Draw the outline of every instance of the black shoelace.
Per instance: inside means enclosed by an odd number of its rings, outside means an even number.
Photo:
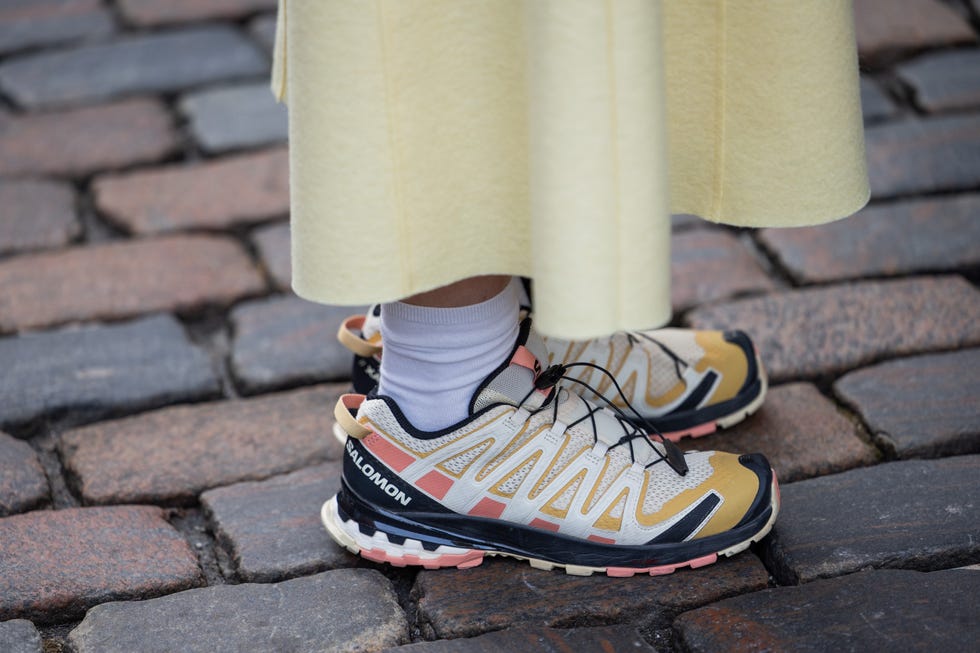
[[[538,409],[529,413],[533,415],[545,410],[550,406],[553,410],[552,421],[557,421],[558,405],[558,395],[562,388],[558,385],[559,381],[564,380],[580,384],[608,405],[592,405],[586,402],[590,407],[586,414],[565,427],[570,428],[586,420],[590,420],[594,443],[598,443],[597,426],[594,415],[605,408],[611,410],[624,432],[617,442],[608,448],[611,449],[622,446],[628,446],[631,462],[636,464],[636,453],[633,442],[642,441],[656,454],[656,459],[643,466],[647,468],[664,461],[677,473],[682,476],[686,475],[688,468],[683,452],[637,411],[629,401],[613,374],[601,366],[591,362],[576,362],[565,365],[556,364],[549,367],[536,377],[535,386],[521,399],[520,406],[537,390],[551,389],[549,395]],[[585,366],[597,369],[609,378],[625,404],[635,417],[630,416],[584,381],[565,374],[570,367]],[[650,440],[654,435],[662,445],[665,451],[660,451]]]

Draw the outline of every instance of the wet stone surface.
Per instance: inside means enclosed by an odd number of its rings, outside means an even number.
[[[880,199],[926,192],[968,190],[980,186],[980,114],[935,117],[921,120],[909,120],[868,127],[865,133],[866,147],[872,198]]]
[[[190,166],[178,165],[97,178],[94,187],[96,206],[115,223],[134,233],[149,234],[185,229],[217,229],[235,224],[267,220],[287,213],[289,200],[287,155],[284,149],[273,149]]]
[[[173,317],[166,315],[145,318],[117,325],[72,327],[52,331],[0,339],[0,369],[6,370],[0,377],[0,424],[20,424],[42,417],[73,411],[81,417],[90,418],[127,410],[136,410],[181,400],[204,398],[219,393],[219,383],[206,353],[190,343],[179,324]]]
[[[980,292],[959,276],[914,278],[892,281],[868,282],[775,293],[766,296],[695,309],[686,318],[688,325],[701,329],[726,328],[735,325],[751,334],[772,379],[777,381],[837,374],[888,356],[906,355],[980,344]]]
[[[17,257],[0,262],[0,286],[5,290],[0,296],[0,331],[47,327],[78,320],[118,319],[159,311],[193,311],[210,304],[224,305],[240,298],[261,293],[265,288],[264,281],[242,247],[227,237],[175,235],[151,239],[115,242]]]
[[[120,96],[140,93],[175,91],[205,83],[267,74],[268,63],[258,47],[236,31],[226,26],[207,26],[123,37],[112,42],[95,44],[68,50],[45,52],[14,58],[0,64],[0,88],[22,106],[34,108],[96,102]]]
[[[672,303],[674,311],[681,311],[695,305],[747,292],[772,290],[775,286],[746,247],[735,236],[722,230],[706,229],[697,229],[692,231],[676,234],[671,241],[672,253],[671,277]]]
[[[43,469],[34,450],[25,442],[17,440],[0,431],[0,517],[31,509],[46,501],[49,495],[49,485]]]
[[[170,117],[160,102],[149,99],[132,99],[94,107],[21,115],[8,115],[0,112],[0,175],[48,174],[81,176],[96,171],[158,160],[171,153],[177,146],[178,138]]]
[[[267,582],[354,564],[358,559],[339,546],[330,538],[320,520],[320,509],[324,501],[340,490],[341,467],[339,463],[328,463],[258,482],[247,482],[207,491],[201,497],[202,504],[208,512],[218,540],[230,554],[240,578],[248,582]]]
[[[686,450],[717,450],[735,452],[758,452],[765,454],[782,484],[875,463],[878,455],[874,448],[863,440],[860,426],[843,415],[831,401],[819,393],[814,385],[802,383],[795,383],[770,388],[763,406],[758,413],[732,428],[705,437],[682,440],[681,447]]]
[[[935,198],[876,205],[866,208],[849,219],[822,226],[790,229],[764,229],[759,234],[759,239],[767,249],[773,253],[797,282],[806,283],[824,282],[869,276],[888,276],[930,271],[953,270],[963,267],[980,266],[980,214],[980,194],[967,194],[951,197]]]
[[[859,413],[880,445],[891,455],[901,457],[928,457],[980,452],[980,349],[968,349],[956,352],[899,359],[850,373],[836,382],[834,388],[836,394]]]
[[[611,578],[600,574],[590,577],[570,576],[559,570],[545,571],[531,568],[526,562],[493,558],[485,560],[481,566],[464,570],[420,571],[413,592],[418,599],[418,622],[426,639],[467,637],[520,624],[563,628],[612,623],[630,623],[645,631],[666,627],[674,614],[736,594],[766,588],[769,575],[757,557],[744,553],[697,570],[684,569],[665,576],[635,576],[631,578]]]
[[[37,511],[0,519],[0,619],[29,618],[38,622],[65,621],[78,617],[92,605],[112,600],[145,598],[193,587],[203,582],[196,558],[181,535],[168,524],[161,509],[148,506],[117,506],[97,508],[76,508],[54,511]]]
[[[601,651],[605,653],[654,653],[655,649],[645,642],[634,628],[627,626],[612,626],[608,627],[560,629],[536,628],[517,628],[498,631],[470,638],[415,643],[392,649],[387,649],[386,653],[496,653],[504,651],[520,651],[524,653],[540,653]]]
[[[190,125],[196,141],[209,153],[217,153],[242,148],[285,142],[288,134],[287,111],[285,105],[277,103],[267,83],[261,82],[255,84],[209,89],[185,96],[180,102],[180,109],[190,120]]]
[[[75,194],[69,185],[57,182],[37,180],[18,180],[14,181],[0,181],[0,206],[4,207],[0,215],[0,255],[20,251],[66,245],[82,231],[75,212]]]
[[[798,587],[780,587],[726,600],[681,615],[674,623],[684,650],[692,651],[753,650],[816,652],[840,650],[857,651],[972,651],[980,637],[980,626],[976,618],[976,597],[980,589],[980,571],[951,570],[922,573],[911,571],[888,570],[864,572],[830,580],[821,580]]]
[[[980,456],[972,455],[937,460],[892,462],[786,485],[782,489],[783,509],[768,542],[768,567],[783,585],[846,574],[868,567],[882,567],[926,570],[964,565],[980,560],[980,540],[977,529],[980,518]]]
[[[246,652],[288,651],[299,653],[325,651],[376,651],[408,642],[408,624],[388,580],[377,571],[362,569],[343,569],[274,584],[250,584],[215,586],[187,591],[143,602],[109,603],[90,610],[80,625],[71,632],[69,640],[78,653],[127,653],[138,650],[147,653],[210,653],[227,650]]]
[[[236,380],[245,392],[252,393],[293,384],[321,381],[346,380],[350,378],[353,354],[336,340],[336,334],[342,321],[350,315],[365,312],[366,307],[348,307],[326,306],[291,296],[287,296],[241,304],[230,314],[234,332],[231,367]]]
[[[338,395],[348,387],[344,384],[321,386],[245,400],[232,400],[163,409],[129,418],[100,423],[66,432],[62,435],[59,449],[66,468],[84,501],[91,503],[154,502],[189,503],[203,490],[242,481],[261,479],[340,457],[343,447],[329,434],[333,424],[332,407]]]
[[[43,653],[42,641],[39,633],[33,623],[27,620],[17,619],[0,622],[0,649],[6,653]]]

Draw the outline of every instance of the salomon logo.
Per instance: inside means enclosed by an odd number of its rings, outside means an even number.
[[[346,449],[351,458],[353,463],[363,474],[386,494],[399,502],[406,507],[411,501],[411,497],[408,496],[395,485],[384,477],[369,463],[365,463],[362,456],[354,447],[352,441],[348,439],[346,445]]]

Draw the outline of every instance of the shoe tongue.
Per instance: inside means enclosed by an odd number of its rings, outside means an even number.
[[[475,413],[491,405],[501,403],[524,407],[533,410],[539,407],[547,397],[549,391],[536,391],[534,384],[535,380],[547,364],[548,358],[547,349],[542,339],[536,334],[530,331],[531,318],[526,318],[521,324],[516,348],[508,364],[496,370],[478,389],[471,402],[471,413]]]

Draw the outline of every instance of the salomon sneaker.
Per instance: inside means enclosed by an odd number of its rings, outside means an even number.
[[[569,574],[627,576],[638,573],[665,574],[684,566],[699,567],[744,550],[771,530],[779,508],[775,476],[763,455],[737,455],[715,452],[681,452],[670,440],[651,439],[616,407],[601,408],[563,387],[568,366],[556,365],[541,370],[547,354],[541,340],[530,333],[530,320],[525,320],[512,356],[486,379],[471,399],[469,418],[439,432],[421,432],[412,426],[392,399],[382,396],[344,395],[334,412],[347,433],[341,492],[324,504],[321,515],[329,534],[343,547],[373,561],[430,568],[476,566],[488,555],[505,555],[527,560],[537,568],[563,567]]]
[[[705,331],[665,328],[653,330],[617,333],[613,336],[582,341],[571,341],[547,337],[543,338],[549,364],[576,362],[577,367],[569,373],[583,382],[569,388],[589,399],[598,401],[601,397],[623,408],[625,398],[645,421],[675,442],[685,437],[700,437],[741,422],[763,404],[767,388],[765,371],[749,337],[741,331]],[[377,385],[382,348],[380,329],[380,306],[375,305],[367,316],[355,315],[344,321],[338,333],[338,340],[355,354],[352,376],[354,391],[365,395]],[[612,374],[603,378],[597,369],[586,364],[600,366]],[[343,442],[347,435],[338,427],[334,434]]]

